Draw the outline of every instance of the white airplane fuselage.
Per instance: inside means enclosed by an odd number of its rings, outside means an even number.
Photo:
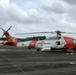
[[[19,47],[23,47],[34,48],[43,50],[47,49],[51,50],[49,49],[54,48],[58,49],[63,47],[66,43],[63,37],[60,39],[52,39],[38,40],[34,40],[21,42],[18,42],[16,46]]]

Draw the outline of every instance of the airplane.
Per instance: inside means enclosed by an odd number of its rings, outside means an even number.
[[[11,37],[8,31],[10,30],[12,26],[10,26],[6,31],[2,28],[0,28],[4,33],[3,33],[2,37],[5,35],[7,37],[3,39],[3,38],[0,39],[0,44],[7,45],[9,45],[16,46],[16,45],[18,41],[18,39]]]
[[[32,48],[36,48],[37,51],[41,51],[50,50],[54,50],[59,49],[57,50],[62,50],[63,52],[72,51],[76,49],[76,39],[73,38],[68,36],[62,36],[61,33],[75,34],[76,34],[76,33],[66,32],[62,32],[58,30],[57,31],[47,32],[39,32],[25,33],[20,33],[15,35],[19,35],[28,34],[32,34],[45,33],[55,33],[58,35],[51,37],[48,38],[44,36],[45,39],[41,39],[41,36],[39,40],[39,38],[37,39],[32,40],[28,45],[27,45],[29,49]],[[28,41],[27,40],[27,42],[28,42]]]
[[[30,38],[27,38],[22,41],[20,39],[14,38],[10,35],[8,31],[10,30],[12,26],[11,25],[8,29],[8,30],[5,31],[3,28],[0,28],[4,33],[3,32],[2,38],[5,34],[6,38],[6,40],[3,40],[1,44],[6,45],[8,45],[18,47],[23,47],[30,48],[28,49],[34,48],[38,51],[44,51],[51,50],[60,49],[64,52],[67,52],[68,48],[71,52],[72,51],[76,49],[76,39],[75,39],[71,37],[66,36],[62,36],[61,33],[76,34],[76,33],[66,32],[62,32],[58,30],[57,31],[49,32],[40,32],[26,33],[24,34],[29,34],[44,33],[55,33],[58,35],[51,37],[48,38],[44,36],[35,37],[31,37],[31,41]]]

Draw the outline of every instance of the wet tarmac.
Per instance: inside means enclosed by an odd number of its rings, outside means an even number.
[[[63,53],[60,51],[52,51],[38,52],[33,49],[29,49],[31,50],[25,48],[21,48],[5,47],[0,47],[0,75],[76,75],[76,52],[72,53]]]

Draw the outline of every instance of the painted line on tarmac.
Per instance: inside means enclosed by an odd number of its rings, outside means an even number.
[[[0,49],[0,51],[7,51],[9,49]]]
[[[75,62],[70,62],[70,64],[74,64],[72,65],[76,64]]]
[[[26,72],[16,65],[3,55],[0,56],[2,57],[15,67],[19,70],[24,74],[28,74]]]
[[[75,53],[64,53],[67,55],[73,55]]]

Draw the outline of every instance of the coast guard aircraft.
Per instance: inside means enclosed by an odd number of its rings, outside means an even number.
[[[29,41],[27,41],[27,47],[30,48],[36,48],[37,52],[38,51],[42,50],[40,51],[50,50],[54,50],[59,49],[66,52],[68,49],[71,50],[71,51],[76,49],[76,39],[73,38],[68,36],[62,36],[61,33],[75,34],[76,34],[76,33],[66,32],[62,32],[58,30],[57,31],[47,32],[40,32],[26,33],[18,34],[16,35],[28,34],[32,34],[45,33],[55,33],[58,35],[51,37],[44,37],[46,36],[42,37],[38,37],[38,40],[37,38],[33,40]],[[21,45],[20,42],[19,44]]]
[[[30,40],[25,41],[24,39],[24,41],[20,41],[19,39],[11,37],[8,31],[9,30],[11,30],[9,29],[13,26],[10,26],[6,31],[2,28],[0,28],[3,32],[4,32],[2,36],[4,36],[5,34],[6,38],[6,39],[1,42],[1,44],[6,45],[8,45],[18,47],[25,47],[30,48],[28,49],[34,48],[38,51],[42,50],[41,51],[49,50],[62,49],[62,51],[66,51],[65,52],[69,49],[70,50],[75,50],[76,48],[76,39],[75,39],[71,37],[66,36],[62,36],[61,33],[75,34],[76,34],[76,33],[67,32],[63,32],[56,30],[58,31],[50,32],[41,32],[27,33],[24,34],[30,34],[43,33],[56,33],[57,35],[52,37],[46,38],[48,37],[43,38],[45,37],[35,37],[37,38],[33,37],[35,38]]]

